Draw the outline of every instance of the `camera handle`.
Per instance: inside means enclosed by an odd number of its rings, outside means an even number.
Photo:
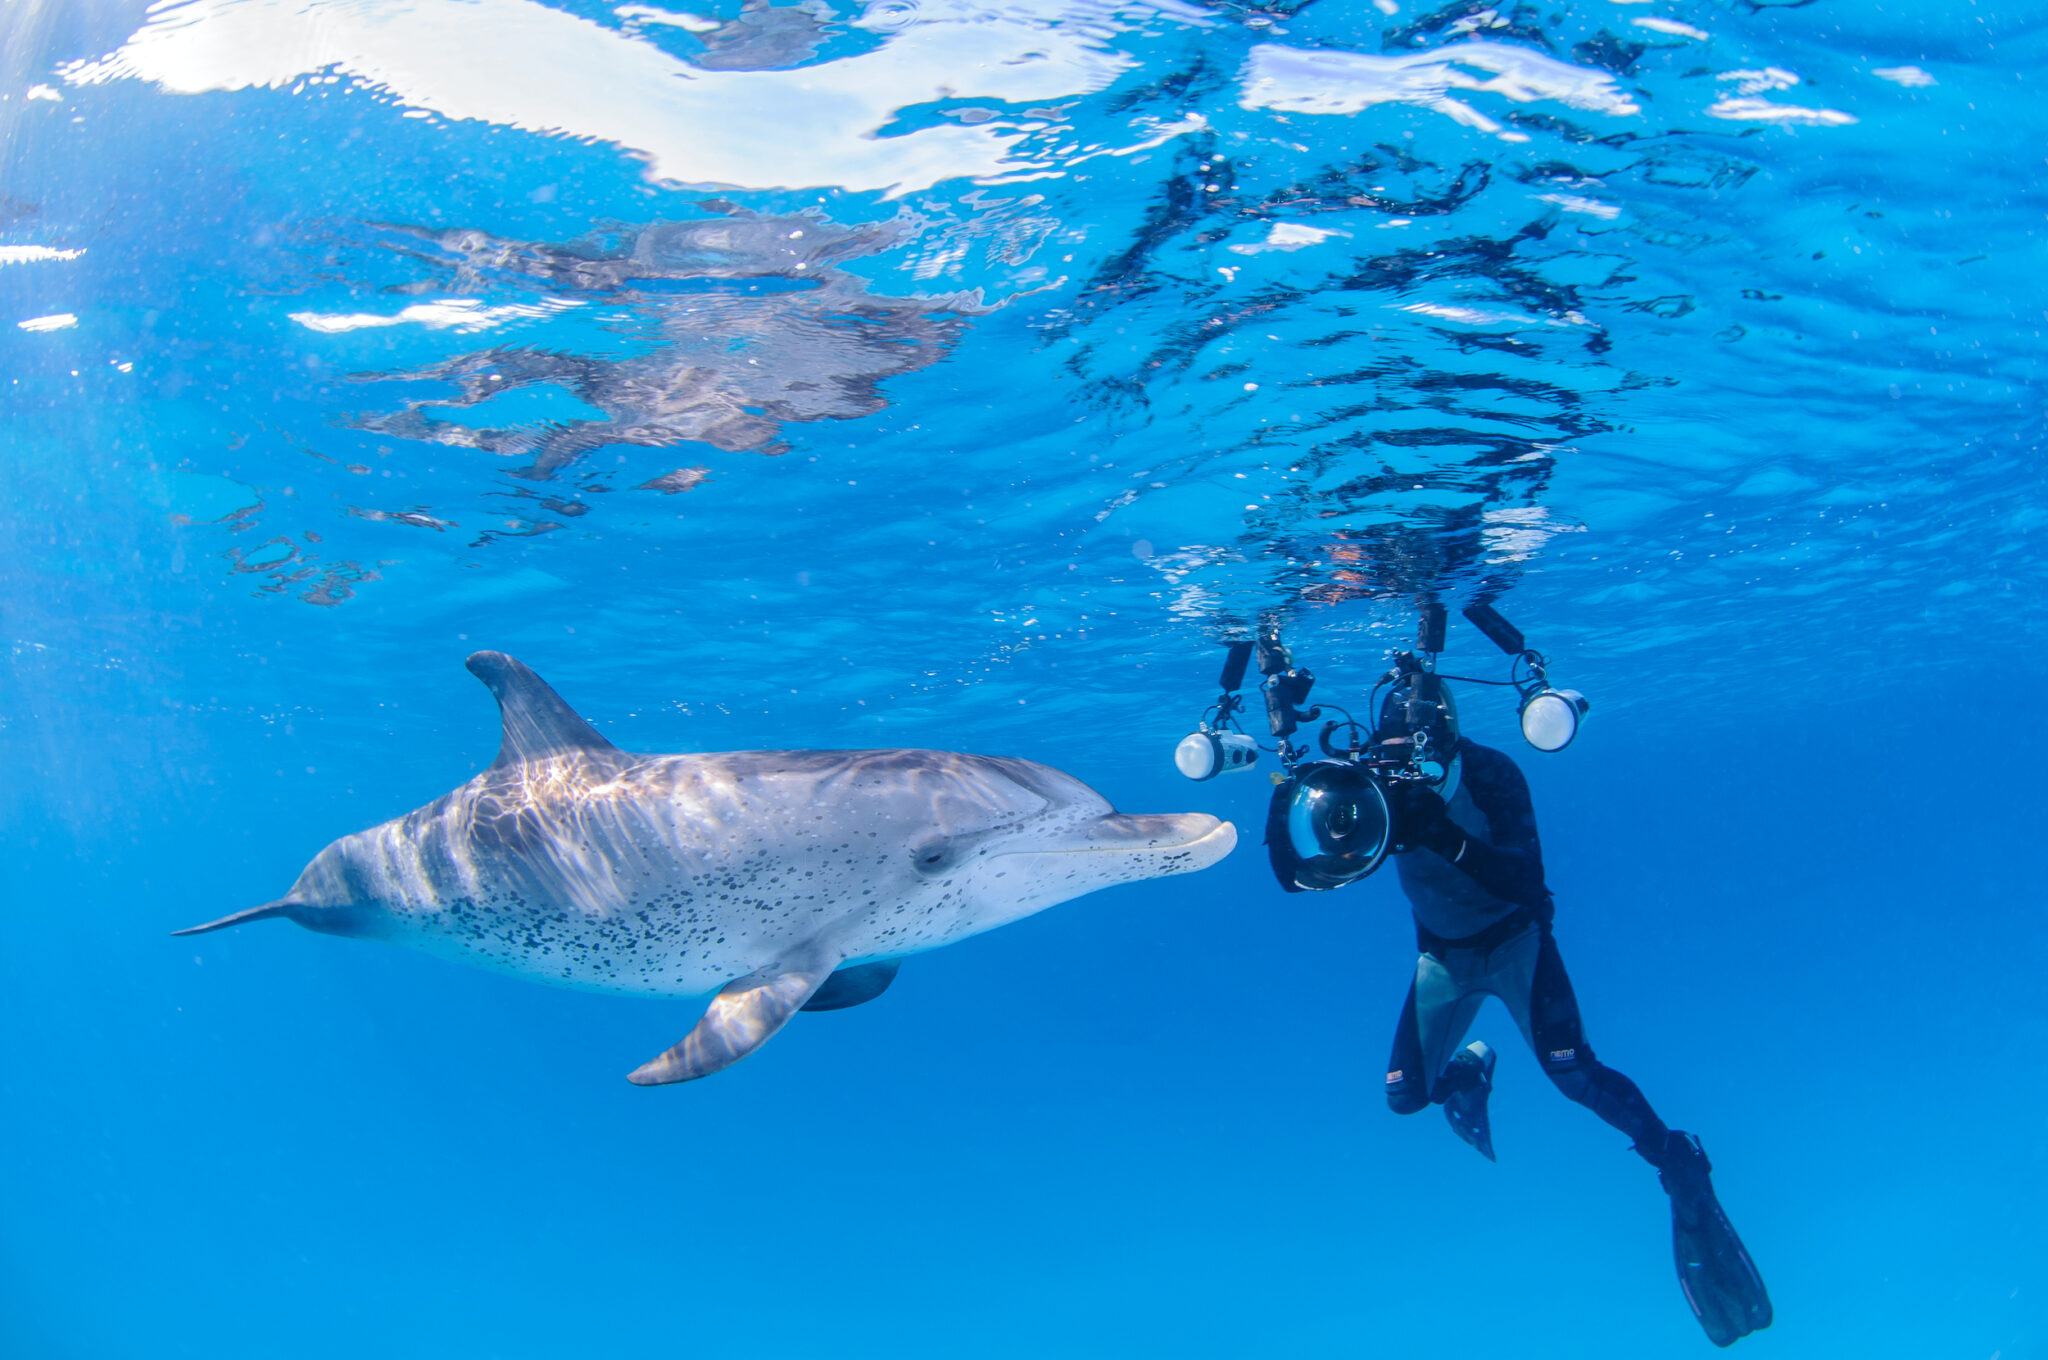
[[[1303,710],[1297,707],[1305,702],[1315,682],[1313,674],[1305,669],[1290,669],[1269,677],[1264,688],[1269,726],[1274,737],[1283,741],[1283,759],[1288,749],[1287,740],[1302,724],[1313,722],[1321,716],[1322,708],[1314,707]]]
[[[1330,758],[1355,763],[1363,750],[1364,728],[1347,712],[1342,720],[1335,719],[1325,722],[1319,733],[1318,742],[1324,754]],[[1331,736],[1339,729],[1347,729],[1350,734],[1348,744],[1343,747],[1332,746]]]

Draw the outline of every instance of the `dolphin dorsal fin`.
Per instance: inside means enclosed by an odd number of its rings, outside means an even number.
[[[493,651],[479,651],[467,658],[466,667],[488,686],[500,705],[503,726],[500,749],[493,769],[553,756],[581,753],[592,756],[617,756],[622,754],[561,699],[533,670],[508,655]]]

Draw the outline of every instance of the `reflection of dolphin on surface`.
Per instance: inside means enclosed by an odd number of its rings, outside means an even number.
[[[595,448],[614,446],[664,447],[695,440],[729,452],[780,453],[786,424],[859,418],[885,408],[882,380],[929,366],[948,354],[972,318],[989,310],[974,291],[927,297],[881,295],[843,265],[896,248],[917,234],[907,220],[844,227],[810,213],[762,216],[710,199],[706,218],[611,228],[567,246],[508,240],[471,230],[386,229],[386,243],[442,274],[457,292],[470,296],[517,283],[550,302],[601,303],[640,318],[653,345],[637,353],[587,355],[520,346],[493,347],[404,372],[359,374],[358,379],[435,380],[455,385],[456,395],[408,399],[398,411],[356,416],[352,423],[372,432],[532,460],[509,475],[547,482]],[[498,428],[447,419],[428,408],[477,407],[516,389],[557,383],[604,416]]]
[[[477,652],[467,664],[499,699],[504,729],[497,762],[472,781],[413,813],[334,842],[316,856],[284,898],[177,934],[281,916],[325,933],[402,942],[544,982],[640,995],[718,995],[686,1039],[631,1074],[643,1086],[689,1080],[720,1070],[755,1050],[800,1010],[833,1010],[872,999],[891,983],[902,957],[963,939],[1105,886],[1203,869],[1235,847],[1235,828],[1206,814],[1124,815],[1079,781],[1036,762],[919,750],[773,751],[637,756],[617,751],[522,663],[497,652]]]

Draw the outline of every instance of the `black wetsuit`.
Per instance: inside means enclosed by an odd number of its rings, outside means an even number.
[[[1564,1093],[1631,1138],[1645,1158],[1660,1165],[1668,1131],[1632,1080],[1599,1062],[1584,1035],[1578,1005],[1551,930],[1553,910],[1544,875],[1535,819],[1525,778],[1511,759],[1495,750],[1461,740],[1462,775],[1444,813],[1465,836],[1455,864],[1433,848],[1414,848],[1396,861],[1414,912],[1420,952],[1416,974],[1398,1024],[1388,1068],[1387,1099],[1393,1111],[1408,1115],[1446,1097],[1445,1068],[1486,994],[1498,996],[1514,1015],[1549,1078]]]

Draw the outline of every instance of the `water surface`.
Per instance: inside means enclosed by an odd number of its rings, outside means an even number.
[[[2017,4],[1907,10],[1872,3],[1032,4],[611,5],[530,0],[220,0],[76,7],[20,0],[0,20],[0,392],[5,394],[0,821],[13,856],[0,987],[0,1349],[27,1357],[706,1354],[765,1344],[844,1355],[1697,1354],[1706,1347],[1672,1283],[1662,1194],[1609,1130],[1550,1091],[1495,1010],[1497,1167],[1377,1095],[1413,938],[1390,875],[1330,896],[1282,898],[1262,864],[1263,779],[1181,782],[1167,757],[1211,696],[1220,639],[1277,624],[1337,702],[1357,702],[1426,600],[1495,600],[1596,704],[1585,737],[1563,756],[1527,753],[1566,950],[1599,1052],[1707,1144],[1780,1318],[1746,1350],[1908,1357],[2045,1356],[2039,896],[2043,553],[2040,10]],[[276,896],[320,844],[434,798],[491,758],[496,715],[460,660],[478,646],[520,655],[626,749],[916,745],[1031,756],[1070,770],[1128,810],[1203,810],[1237,821],[1247,843],[1202,877],[1114,890],[910,964],[884,1002],[802,1024],[716,1081],[649,1093],[619,1079],[692,1023],[694,1007],[552,991],[273,925],[186,941],[165,932]],[[1473,690],[1465,706],[1480,740],[1514,742],[1511,711]],[[1447,661],[1467,673],[1503,662],[1460,623]]]

